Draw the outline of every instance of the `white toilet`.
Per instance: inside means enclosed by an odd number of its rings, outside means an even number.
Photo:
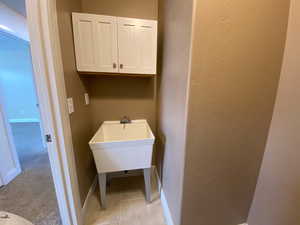
[[[2,211],[0,211],[0,225],[33,225],[32,223],[21,217],[17,215],[10,213]]]

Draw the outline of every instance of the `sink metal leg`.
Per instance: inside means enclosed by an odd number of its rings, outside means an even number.
[[[151,201],[151,168],[146,168],[143,170],[144,174],[145,188],[146,197],[146,201],[150,203]]]
[[[100,173],[99,172],[98,177],[100,192],[100,202],[103,209],[107,208],[106,207],[106,173]]]

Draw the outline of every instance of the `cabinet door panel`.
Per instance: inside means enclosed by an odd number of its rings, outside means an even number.
[[[139,55],[137,33],[137,25],[135,20],[134,19],[122,18],[118,18],[118,37],[119,69],[120,67],[119,72],[122,73],[138,73]]]
[[[156,74],[156,65],[157,43],[157,22],[150,20],[133,19],[127,18],[122,18],[118,17],[118,45],[119,55],[120,73],[148,74]]]
[[[145,21],[138,27],[139,57],[139,67],[138,69],[140,74],[156,74],[156,69],[157,47],[157,23],[154,21]]]
[[[97,62],[96,61],[96,57],[94,51],[94,16],[86,14],[76,13],[72,13],[73,19],[73,27],[74,37],[76,56],[76,62],[78,71],[95,71],[96,69]]]
[[[118,72],[118,63],[117,40],[117,30],[116,17],[104,16],[97,16],[95,24],[95,48],[94,48],[97,61],[97,70],[101,72]]]

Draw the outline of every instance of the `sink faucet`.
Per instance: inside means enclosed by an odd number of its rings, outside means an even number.
[[[120,120],[121,125],[122,124],[126,124],[131,123],[131,119],[130,121],[129,117],[125,116]]]

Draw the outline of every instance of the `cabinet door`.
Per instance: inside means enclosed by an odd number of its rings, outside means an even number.
[[[157,56],[157,23],[156,21],[152,21],[142,20],[140,24],[138,26],[138,33],[137,38],[138,36],[139,64],[138,71],[142,74],[156,74]]]
[[[95,17],[94,15],[78,13],[72,13],[73,21],[73,28],[74,36],[75,50],[77,70],[80,71],[96,71],[97,63],[96,57],[94,49],[95,44],[94,39],[94,30],[95,28],[94,23]]]
[[[152,20],[147,20],[124,18],[118,17],[118,41],[119,59],[120,73],[148,74],[156,74],[157,36],[157,22]]]
[[[100,16],[96,16],[95,25],[95,44],[94,48],[95,54],[97,61],[97,71],[102,72],[118,72],[118,61],[117,38],[117,17],[104,16],[98,15]]]
[[[139,64],[138,35],[138,25],[136,20],[135,19],[125,18],[120,18],[119,16],[118,21],[118,40],[119,72],[122,73],[138,73]]]

